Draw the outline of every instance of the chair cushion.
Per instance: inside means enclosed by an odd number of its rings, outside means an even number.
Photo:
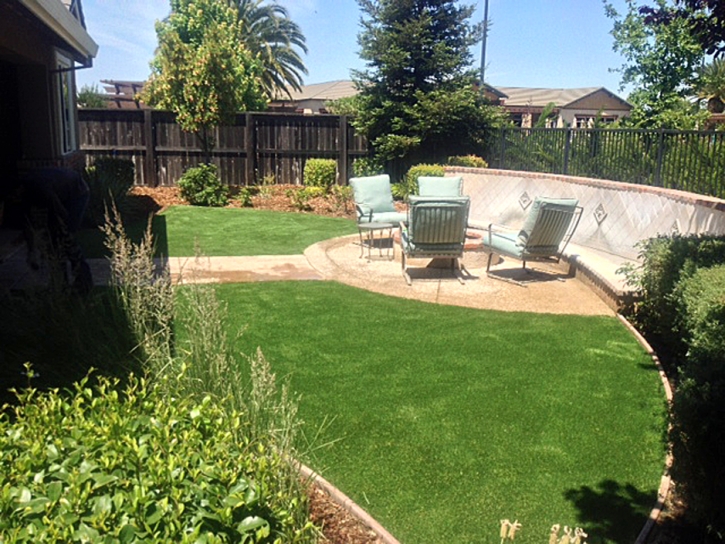
[[[419,196],[448,196],[457,197],[462,195],[462,176],[446,177],[420,176],[418,179]]]
[[[363,215],[368,215],[371,211],[376,214],[383,212],[396,212],[394,205],[389,177],[386,173],[382,175],[352,178],[348,181],[353,190],[355,203],[362,211]]]
[[[374,213],[363,216],[357,219],[360,222],[371,222],[392,223],[397,226],[400,222],[407,222],[407,214],[404,212],[382,212],[380,213]]]
[[[523,248],[515,232],[498,232],[494,231],[485,233],[483,239],[483,246],[492,250],[496,253],[521,259],[523,252]]]
[[[574,199],[558,199],[543,197],[536,197],[526,218],[518,237],[521,244],[526,245],[533,229],[538,219],[542,206],[547,207],[554,207],[561,210],[574,211],[578,204],[578,200]]]

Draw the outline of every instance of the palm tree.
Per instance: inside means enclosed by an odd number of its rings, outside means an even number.
[[[282,93],[290,97],[290,89],[300,91],[303,83],[302,75],[307,74],[307,70],[296,48],[307,54],[306,40],[298,25],[291,20],[286,9],[275,2],[264,4],[264,0],[239,0],[236,4],[238,11],[246,46],[260,59],[263,65],[262,85],[271,99]]]
[[[708,100],[707,109],[712,113],[723,113],[725,110],[725,58],[719,58],[702,68],[696,85],[696,89],[700,97]]]

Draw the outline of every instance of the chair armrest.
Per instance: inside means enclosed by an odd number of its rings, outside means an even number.
[[[516,229],[509,226],[494,223],[490,223],[486,229],[487,238],[484,237],[484,245],[491,245],[492,241],[492,237],[495,232],[516,232]],[[485,243],[487,239],[488,243]]]
[[[371,208],[366,212],[360,205],[356,204],[356,208],[358,213],[358,223],[363,217],[368,216],[368,221],[371,222],[372,220],[373,209]]]

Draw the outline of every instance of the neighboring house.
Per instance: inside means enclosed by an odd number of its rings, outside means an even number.
[[[352,81],[344,80],[335,81],[303,86],[300,92],[292,90],[289,97],[285,96],[277,98],[270,103],[269,107],[270,111],[303,113],[307,114],[328,113],[327,106],[328,102],[338,99],[354,96],[359,92]]]
[[[624,100],[602,87],[570,89],[543,89],[512,87],[493,87],[487,84],[484,87],[485,96],[493,103],[501,106],[509,112],[515,124],[525,127],[533,126],[546,106],[552,102],[556,105],[554,122],[550,126],[590,127],[597,117],[606,123],[629,115],[632,106]],[[326,104],[333,100],[356,95],[359,92],[352,81],[343,80],[304,86],[300,92],[292,92],[291,96],[273,101],[270,105],[271,111],[286,111],[302,113],[327,113]]]
[[[548,126],[563,127],[587,128],[593,126],[595,118],[604,123],[611,123],[622,117],[629,116],[632,106],[624,100],[602,87],[566,89],[528,88],[518,87],[496,87],[496,89],[505,95],[498,102],[510,115],[515,125],[523,127],[531,127],[535,125],[544,109],[550,102],[555,105],[554,114],[555,116]]]
[[[79,149],[75,77],[76,70],[90,67],[99,47],[86,31],[82,8],[80,0],[1,0],[0,5],[0,183],[15,178],[19,171],[50,165],[83,166],[83,156]]]

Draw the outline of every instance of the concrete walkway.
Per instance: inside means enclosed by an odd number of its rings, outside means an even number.
[[[409,260],[412,285],[408,287],[402,275],[399,249],[383,248],[383,258],[378,256],[378,247],[372,250],[372,259],[368,261],[366,249],[362,258],[358,235],[353,235],[320,242],[309,247],[303,255],[236,257],[169,258],[167,262],[174,283],[223,283],[234,282],[331,280],[383,294],[435,303],[486,309],[562,314],[597,315],[613,315],[613,311],[583,283],[556,267],[547,265],[530,274],[521,270],[521,263],[517,261],[503,261],[491,269],[502,277],[526,281],[525,287],[487,277],[485,272],[486,255],[478,252],[467,253],[463,260],[465,282],[460,284],[449,269],[428,268],[429,260]],[[24,261],[24,250],[8,253],[0,264],[0,287],[18,288],[43,282],[43,270],[33,271],[27,268]],[[96,284],[107,284],[109,277],[108,261],[104,259],[90,259],[90,263]]]
[[[261,281],[318,280],[331,280],[387,295],[420,300],[428,302],[507,311],[526,311],[544,313],[589,315],[613,315],[613,311],[583,283],[554,266],[545,266],[530,274],[522,271],[519,261],[501,262],[491,269],[503,277],[526,281],[525,287],[487,277],[485,271],[487,255],[480,253],[468,253],[463,260],[465,270],[463,286],[457,281],[449,269],[428,268],[430,260],[410,260],[412,285],[408,287],[402,275],[399,251],[388,248],[383,249],[383,257],[379,257],[377,248],[372,250],[372,259],[368,261],[366,249],[362,258],[358,235],[352,235],[320,242],[309,247],[303,255],[279,256],[178,258],[168,260],[172,278],[176,283],[215,283]]]

